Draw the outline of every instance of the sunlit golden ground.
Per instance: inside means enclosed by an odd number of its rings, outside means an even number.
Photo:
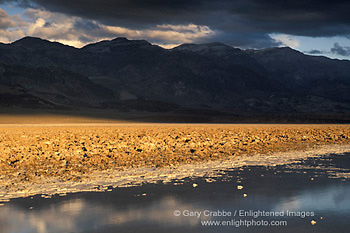
[[[194,124],[190,125],[180,124],[107,124],[93,125],[76,124],[69,126],[65,125],[49,126],[40,125],[0,126],[0,175],[2,179],[10,177],[13,183],[28,181],[34,181],[38,178],[49,177],[57,177],[61,180],[74,180],[79,181],[87,173],[98,170],[134,168],[146,166],[151,167],[176,166],[186,163],[229,158],[254,154],[264,154],[274,152],[296,151],[305,149],[319,145],[349,143],[350,131],[350,126],[346,125],[226,125]]]

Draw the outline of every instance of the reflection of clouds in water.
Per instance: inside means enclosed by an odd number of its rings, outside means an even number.
[[[51,204],[30,210],[22,208],[11,202],[0,207],[0,233],[43,233],[88,232],[94,229],[108,228],[113,229],[120,227],[127,229],[145,225],[152,226],[154,230],[158,227],[193,228],[200,227],[200,221],[209,219],[202,215],[201,218],[180,216],[174,216],[174,210],[203,211],[207,209],[214,210],[256,209],[278,211],[313,211],[317,214],[324,212],[333,212],[334,216],[342,215],[348,218],[350,210],[350,187],[348,181],[343,184],[332,184],[312,183],[305,185],[292,181],[293,189],[285,189],[281,192],[267,189],[263,183],[264,189],[249,189],[248,185],[243,187],[249,192],[247,198],[243,198],[241,193],[229,182],[230,188],[228,192],[224,189],[222,194],[208,201],[209,196],[200,194],[194,197],[180,194],[179,196],[171,195],[155,200],[147,197],[125,197],[126,202],[119,205],[120,201],[111,204],[111,199],[104,199],[102,194],[98,202],[93,199],[59,199]]]
[[[204,208],[198,208],[190,204],[184,203],[173,197],[165,197],[158,202],[145,208],[132,209],[128,209],[123,211],[118,211],[112,214],[109,218],[110,224],[125,224],[132,223],[138,221],[153,222],[157,224],[161,224],[181,226],[197,226],[200,220],[209,219],[209,217],[202,216],[199,218],[196,217],[174,216],[174,211],[177,210],[183,211],[184,210],[197,211],[201,211],[203,214]]]
[[[64,203],[60,204],[59,209],[60,212],[64,212],[70,215],[79,215],[81,213],[85,206],[85,204],[82,199],[77,199],[73,201],[62,202]]]
[[[9,232],[24,232],[23,227],[24,226],[28,226],[26,229],[29,230],[25,232],[32,232],[34,231],[30,231],[28,222],[28,216],[26,212],[24,211],[18,211],[8,207],[8,203],[4,206],[0,207],[0,232],[6,233]]]
[[[136,202],[125,207],[112,206],[107,203],[105,204],[90,203],[86,200],[82,199],[75,199],[32,210],[19,208],[9,203],[4,206],[0,207],[0,233],[44,233],[79,232],[93,229],[97,229],[104,226],[130,226],[144,223],[161,226],[192,227],[197,227],[200,221],[209,218],[202,215],[200,218],[194,217],[174,216],[175,210],[203,211],[207,209],[213,209],[223,203],[217,203],[213,207],[213,203],[196,202],[195,205],[172,196],[167,196],[155,202],[150,202],[139,204]],[[349,211],[350,207],[350,187],[334,185],[316,189],[314,188],[302,191],[295,196],[279,199],[269,202],[268,206],[276,206],[271,210],[278,211],[284,210],[295,211],[325,211],[334,210],[340,212]],[[265,195],[256,197],[254,203],[260,203],[261,208],[266,207],[264,201]],[[234,206],[243,208],[238,201]]]
[[[209,218],[201,216],[201,218],[194,217],[174,216],[174,210],[187,210],[204,211],[204,209],[200,209],[188,204],[184,203],[173,197],[165,197],[158,201],[145,206],[131,205],[129,208],[119,209],[105,205],[90,205],[82,199],[78,199],[65,202],[55,205],[50,205],[45,208],[31,210],[18,208],[8,205],[0,208],[0,233],[22,232],[29,233],[46,233],[77,232],[92,229],[98,226],[111,225],[122,225],[135,224],[135,222],[145,222],[163,225],[190,226],[196,226],[200,222],[198,221]]]
[[[7,233],[21,232],[30,233],[47,233],[46,221],[36,217],[28,210],[24,210],[13,208],[7,207],[9,206],[5,206],[0,209],[0,232]]]
[[[275,211],[281,210],[285,210],[296,211],[300,210],[305,211],[316,211],[314,210],[323,211],[333,211],[344,212],[350,210],[350,186],[334,186],[328,186],[324,188],[315,189],[307,190],[294,197],[291,199],[287,199],[280,203],[275,206]]]
[[[40,233],[55,232],[68,232],[76,231],[80,228],[78,220],[81,216],[81,212],[84,206],[84,202],[80,199],[78,199],[73,201],[65,202],[57,206],[53,205],[49,206],[44,209],[33,210],[10,207],[9,204],[4,206],[5,207],[0,208],[0,232],[4,233],[11,232]]]
[[[298,198],[294,197],[290,198],[285,200],[281,203],[275,206],[276,207],[272,210],[275,211],[283,211],[290,210],[299,210],[301,206],[300,200]]]

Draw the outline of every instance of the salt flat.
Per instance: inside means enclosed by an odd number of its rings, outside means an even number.
[[[263,164],[262,155],[266,158],[273,159],[274,163],[286,162],[297,153],[276,157],[276,152],[309,151],[317,151],[321,148],[328,145],[328,153],[339,151],[340,145],[348,145],[350,136],[350,125],[293,125],[271,124],[161,124],[97,123],[69,123],[65,124],[51,123],[47,124],[4,124],[0,126],[0,195],[3,200],[10,197],[26,196],[41,193],[53,193],[65,190],[69,192],[88,190],[97,185],[104,183],[124,184],[142,180],[150,172],[152,179],[169,179],[169,170],[180,170],[189,164],[196,165],[197,172],[202,168],[217,169],[224,164],[226,168],[237,162],[236,166],[242,165],[241,160],[247,158],[251,161],[258,161]],[[191,167],[184,172],[188,177],[195,173]]]

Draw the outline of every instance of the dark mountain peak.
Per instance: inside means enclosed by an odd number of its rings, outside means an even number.
[[[199,44],[184,44],[177,47],[172,50],[179,51],[188,51],[196,53],[214,59],[222,59],[226,62],[232,65],[235,65],[247,68],[261,73],[265,73],[264,68],[259,65],[256,60],[252,58],[249,54],[242,50],[219,42],[213,42],[215,43]]]
[[[36,43],[47,42],[49,41],[36,37],[26,36],[18,40],[13,42],[12,44],[21,44]]]
[[[153,45],[149,42],[145,40],[130,40],[124,37],[120,37],[116,38],[110,41],[111,42],[113,43],[111,44],[130,44],[144,46],[149,46]]]
[[[191,51],[196,52],[200,52],[212,50],[240,50],[219,42],[212,42],[214,43],[200,44],[183,44],[179,46],[174,48],[173,50]]]
[[[252,54],[267,54],[284,55],[304,55],[303,53],[292,48],[288,47],[274,47],[273,48],[269,48],[258,50],[254,50],[250,49],[245,51]]]
[[[73,47],[66,45],[64,45],[58,42],[52,42],[48,40],[43,39],[36,37],[34,37],[26,36],[10,44],[16,46],[21,46],[29,48],[36,48],[34,49],[41,48],[69,48],[67,47],[73,48]]]
[[[219,42],[211,42],[213,43],[198,44],[186,43],[181,45],[175,48],[190,48],[207,47],[231,47],[227,45]]]
[[[237,54],[244,53],[243,51],[237,48],[232,47],[222,43],[216,42],[212,42],[214,43],[200,44],[184,44],[177,47],[172,50],[179,51],[188,51],[196,53],[203,55],[211,55],[223,57],[229,56],[233,54]]]
[[[272,48],[271,51],[281,53],[297,54],[303,54],[303,53],[294,49],[290,47],[286,46],[287,47],[280,47]]]
[[[285,47],[277,47],[276,49],[284,51],[287,51],[298,52],[300,52],[288,46],[283,46]]]
[[[115,48],[122,47],[133,47],[137,48],[144,47],[157,47],[159,46],[154,46],[149,42],[145,40],[130,40],[124,37],[119,37],[112,40],[106,40],[84,46],[82,49],[86,51],[95,52],[111,52],[111,48],[113,51]]]
[[[21,46],[30,47],[44,44],[48,43],[52,43],[46,40],[41,39],[41,38],[26,36],[12,43],[12,45],[17,45]]]
[[[131,41],[124,37],[118,37],[110,41],[118,42],[122,42]]]

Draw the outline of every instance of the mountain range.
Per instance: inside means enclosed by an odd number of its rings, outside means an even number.
[[[172,49],[165,49],[144,40],[131,40],[121,38],[90,44],[81,48],[77,48],[33,37],[26,37],[9,44],[0,44],[0,107],[11,108],[42,108],[46,109],[77,108],[135,110],[155,112],[165,112],[177,109],[207,109],[212,111],[270,113],[350,113],[350,61],[334,59],[321,56],[310,56],[287,47],[272,48],[257,50],[243,50],[220,43],[196,44],[184,44]]]

